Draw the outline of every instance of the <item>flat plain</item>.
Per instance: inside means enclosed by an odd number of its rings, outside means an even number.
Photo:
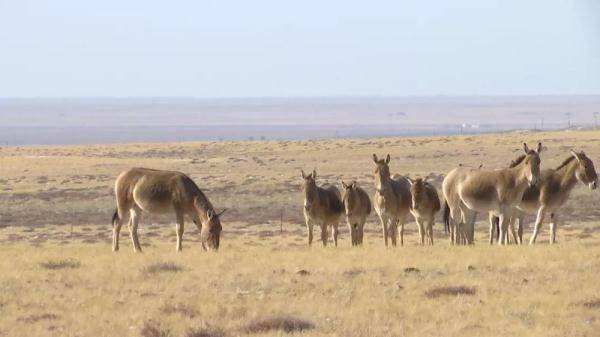
[[[566,131],[442,137],[408,137],[365,139],[332,139],[297,141],[200,142],[19,147],[0,148],[0,304],[0,336],[276,336],[294,332],[309,336],[566,336],[595,336],[600,326],[600,209],[600,194],[579,184],[561,213],[557,245],[549,246],[546,223],[536,246],[488,246],[485,216],[477,224],[476,244],[468,247],[450,247],[439,220],[435,227],[435,247],[417,246],[416,224],[408,222],[404,247],[384,248],[379,221],[372,214],[367,223],[364,247],[352,248],[343,222],[339,247],[307,246],[303,221],[300,170],[317,170],[319,183],[337,183],[355,180],[372,195],[374,166],[370,156],[391,154],[391,172],[416,177],[428,177],[439,187],[445,173],[458,165],[503,168],[522,152],[522,143],[543,142],[542,167],[557,167],[569,154],[569,149],[582,150],[593,160],[600,158],[600,131]],[[229,208],[222,219],[224,230],[219,253],[202,252],[197,230],[188,224],[182,253],[176,253],[173,217],[145,216],[141,223],[140,238],[144,253],[134,255],[126,228],[121,233],[121,252],[111,253],[111,215],[114,210],[113,181],[121,171],[134,166],[176,170],[190,174],[218,209]]]

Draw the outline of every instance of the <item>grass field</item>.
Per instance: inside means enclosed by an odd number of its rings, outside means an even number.
[[[405,247],[384,248],[377,218],[369,217],[364,247],[352,249],[344,225],[339,248],[307,247],[302,219],[299,169],[317,170],[321,182],[339,183],[340,179],[356,180],[372,194],[372,153],[392,155],[391,173],[431,177],[438,185],[446,172],[458,164],[502,168],[520,153],[521,143],[542,141],[547,149],[542,156],[542,167],[556,167],[568,154],[568,149],[584,150],[592,160],[600,157],[600,132],[553,132],[545,133],[518,133],[474,136],[294,141],[183,143],[10,148],[0,148],[0,328],[0,336],[276,336],[299,330],[309,336],[596,336],[600,328],[600,194],[578,185],[564,209],[558,231],[558,245],[549,246],[546,225],[537,246],[491,247],[485,244],[487,225],[480,221],[474,247],[450,247],[438,222],[435,227],[435,247],[418,247],[415,223],[408,223]],[[109,222],[114,206],[112,185],[117,173],[133,165],[178,170],[190,174],[218,208],[232,208],[222,219],[224,230],[219,253],[202,253],[197,230],[188,225],[182,253],[176,253],[173,218],[148,216],[142,222],[139,236],[145,253],[133,254],[126,229],[122,232],[120,253],[110,252],[111,228]]]

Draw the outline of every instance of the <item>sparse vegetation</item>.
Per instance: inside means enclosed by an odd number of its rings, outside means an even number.
[[[159,323],[154,321],[147,321],[142,325],[140,332],[140,337],[171,337],[172,335],[170,329]]]
[[[208,326],[205,327],[195,328],[190,329],[185,333],[185,337],[222,337],[226,336],[226,334],[222,329],[214,327]]]
[[[336,184],[341,177],[357,180],[372,195],[372,153],[391,153],[393,172],[422,176],[431,175],[435,184],[441,183],[443,173],[457,162],[478,167],[482,159],[487,168],[504,166],[513,159],[521,140],[542,140],[548,148],[541,165],[557,166],[572,148],[581,149],[598,161],[600,154],[600,132],[552,133],[488,135],[472,137],[431,137],[279,142],[210,142],[200,143],[1,148],[3,188],[11,188],[0,194],[0,312],[2,336],[65,336],[75,332],[81,336],[197,337],[202,336],[279,336],[287,334],[285,318],[305,320],[315,328],[302,331],[302,336],[536,336],[595,336],[600,329],[600,307],[598,277],[600,270],[600,193],[578,186],[560,217],[557,246],[548,246],[547,224],[536,247],[487,245],[487,217],[480,216],[474,247],[450,247],[439,222],[434,227],[435,247],[417,247],[417,226],[411,221],[406,226],[405,247],[384,248],[380,225],[373,215],[366,221],[364,247],[352,249],[346,226],[341,222],[339,248],[307,247],[301,204],[299,167],[318,167],[324,181]],[[224,216],[220,251],[215,254],[201,251],[198,230],[187,221],[182,253],[175,253],[173,217],[143,218],[139,236],[147,247],[142,254],[133,254],[126,227],[122,232],[120,252],[111,252],[110,213],[114,210],[113,179],[118,172],[133,165],[179,170],[188,173],[208,191],[216,208],[231,208]],[[528,217],[525,237],[529,236],[532,219]],[[43,186],[36,181],[42,176],[48,178]],[[254,325],[259,333],[246,330]],[[476,150],[481,156],[470,156]]]
[[[252,333],[269,332],[267,331],[278,330],[289,333],[296,332],[300,332],[313,329],[315,328],[314,324],[309,321],[296,317],[288,315],[283,315],[279,316],[274,316],[252,320],[244,329],[244,331]]]
[[[51,270],[64,269],[72,269],[79,268],[80,266],[80,262],[76,260],[72,259],[62,259],[58,260],[50,260],[38,263],[43,268]]]
[[[175,273],[183,271],[182,267],[172,262],[160,262],[158,263],[154,263],[143,268],[142,272],[147,275],[151,275],[163,273]]]
[[[18,318],[16,321],[30,324],[45,320],[55,320],[59,317],[57,315],[50,313],[45,313],[43,314],[31,315],[23,317]]]
[[[583,303],[583,306],[587,308],[594,309],[600,309],[600,299],[593,299],[595,300],[590,300]]]
[[[178,314],[184,317],[189,318],[193,318],[197,315],[197,311],[189,306],[185,304],[181,303],[179,303],[174,305],[170,304],[167,304],[163,305],[160,309],[161,313],[168,315],[174,314]]]
[[[476,287],[458,286],[445,286],[443,287],[437,287],[429,290],[424,294],[429,298],[437,298],[443,296],[471,296],[476,294]]]

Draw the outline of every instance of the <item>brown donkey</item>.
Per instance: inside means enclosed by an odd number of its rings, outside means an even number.
[[[174,212],[176,217],[176,232],[177,236],[176,251],[182,251],[182,239],[184,231],[184,216],[191,218],[201,232],[201,242],[204,250],[217,250],[219,246],[221,230],[220,216],[224,210],[217,214],[209,200],[198,187],[191,178],[180,172],[156,170],[144,168],[133,168],[121,173],[115,181],[115,192],[117,208],[113,216],[113,251],[119,251],[119,234],[126,212],[130,212],[129,227],[134,251],[142,252],[137,233],[138,224],[143,211],[155,214],[164,214]]]
[[[342,199],[344,206],[348,225],[351,236],[352,246],[362,245],[364,233],[364,225],[368,216],[371,212],[371,202],[369,196],[363,189],[359,187],[355,181],[350,184],[346,184],[343,180],[342,185],[344,189],[344,193]]]
[[[540,161],[539,154],[543,146],[539,142],[537,150],[531,150],[524,144],[525,157],[516,167],[496,170],[476,170],[461,168],[457,168],[448,173],[443,183],[443,189],[444,197],[449,208],[449,217],[454,224],[456,233],[454,243],[458,243],[465,237],[469,243],[473,243],[463,230],[463,225],[468,222],[468,218],[476,213],[483,212],[489,213],[490,225],[490,244],[493,244],[494,216],[498,216],[501,226],[499,243],[504,244],[508,241],[507,235],[510,219],[521,200],[528,186],[534,186],[540,178]]]
[[[513,221],[518,219],[518,242],[522,244],[523,220],[523,214],[537,215],[534,228],[533,234],[530,240],[530,244],[534,244],[546,214],[550,214],[551,221],[550,226],[550,243],[555,243],[556,239],[556,230],[558,219],[558,213],[560,209],[566,202],[572,190],[578,181],[587,185],[591,190],[596,189],[598,177],[592,160],[583,152],[576,152],[571,150],[571,155],[560,165],[554,169],[547,169],[542,171],[541,176],[540,183],[536,186],[529,188],[525,193],[521,202],[518,206],[519,214],[513,218]]]
[[[435,215],[441,209],[440,200],[436,188],[421,178],[419,178],[413,181],[409,178],[412,203],[410,211],[413,215],[418,225],[421,246],[425,244],[425,236],[427,236],[427,242],[429,245],[433,245],[433,227],[435,220]],[[424,224],[428,224],[425,229]]]
[[[321,230],[322,245],[326,247],[328,234],[328,225],[332,226],[332,235],[335,246],[337,247],[338,229],[339,218],[342,214],[344,209],[342,203],[339,190],[334,186],[329,186],[317,187],[316,182],[317,172],[313,170],[311,174],[306,175],[302,170],[301,175],[304,182],[303,187],[305,196],[304,201],[304,215],[308,233],[308,241],[309,247],[312,243],[313,237],[313,225],[316,224],[320,226]]]
[[[404,225],[406,218],[410,212],[411,202],[410,184],[407,178],[397,175],[391,178],[389,168],[390,157],[389,153],[385,159],[380,159],[373,153],[373,160],[376,165],[375,174],[375,193],[373,199],[374,207],[381,220],[385,245],[388,246],[388,237],[391,238],[392,245],[396,246],[398,231],[398,223],[400,226],[400,244],[403,245],[403,239]]]

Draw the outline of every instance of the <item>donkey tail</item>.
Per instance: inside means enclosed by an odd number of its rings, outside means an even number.
[[[113,227],[115,226],[118,220],[120,220],[118,212],[118,209],[115,209],[112,219],[112,223]]]
[[[448,235],[450,223],[450,208],[447,201],[444,201],[444,205],[442,215],[444,225],[444,229],[446,235],[447,233]]]

